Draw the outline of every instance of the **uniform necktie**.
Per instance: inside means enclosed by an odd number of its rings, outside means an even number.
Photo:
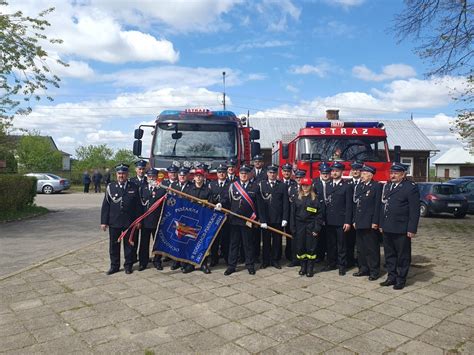
[[[223,183],[221,181],[219,184],[219,187],[223,187]]]
[[[270,183],[271,188],[275,187],[274,186],[274,182],[272,180]]]

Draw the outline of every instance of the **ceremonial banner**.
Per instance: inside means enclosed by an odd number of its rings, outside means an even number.
[[[153,253],[171,257],[176,260],[186,262],[200,267],[219,231],[226,219],[225,214],[189,200],[185,198],[174,195],[168,195],[164,205],[160,222],[156,235],[153,249]]]

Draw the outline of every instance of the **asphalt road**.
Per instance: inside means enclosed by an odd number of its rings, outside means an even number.
[[[103,194],[85,194],[73,192],[50,195],[37,195],[35,204],[48,208],[51,212],[45,215],[21,221],[0,224],[0,277],[16,272],[24,268],[95,242],[107,238],[108,234],[99,231],[100,217],[100,210]]]

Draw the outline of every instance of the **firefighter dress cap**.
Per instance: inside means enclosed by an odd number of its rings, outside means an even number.
[[[147,165],[147,161],[143,160],[139,160],[135,162],[135,166],[141,168],[145,168]]]
[[[325,163],[321,163],[319,166],[319,171],[322,173],[330,173],[331,169],[331,167]]]
[[[166,172],[176,173],[180,170],[179,169],[177,166],[173,165],[169,166],[166,170],[168,171]]]
[[[158,174],[158,170],[154,168],[149,169],[146,173],[149,176],[157,176]]]
[[[205,171],[204,169],[198,168],[199,169],[195,169],[194,175],[204,175]]]
[[[361,170],[363,166],[363,164],[359,162],[356,161],[351,164],[351,169],[356,170]]]
[[[292,171],[292,165],[288,163],[284,163],[286,164],[282,165],[282,170],[285,171]]]
[[[267,171],[276,173],[277,171],[278,173],[278,166],[274,165],[271,165],[267,167]]]
[[[221,164],[217,167],[216,171],[219,172],[226,172],[227,170],[227,165],[223,164]]]
[[[227,167],[235,167],[237,163],[238,162],[234,159],[233,158],[229,159],[227,163]]]
[[[240,171],[238,172],[246,173],[250,173],[252,169],[250,166],[246,165],[243,165],[240,167]]]
[[[359,170],[369,172],[373,174],[377,173],[376,172],[376,168],[373,167],[368,165],[365,165]]]
[[[181,167],[179,170],[179,175],[182,175],[183,176],[188,174],[189,173],[189,169],[184,167]]]
[[[306,171],[304,170],[297,170],[295,173],[295,177],[300,178],[304,178],[306,174]]]
[[[200,163],[196,166],[197,169],[201,169],[205,171],[208,171],[209,165],[205,163],[202,162]]]
[[[255,155],[252,160],[255,161],[262,161],[264,160],[262,155]]]
[[[311,187],[312,183],[312,180],[308,177],[304,177],[306,178],[302,178],[300,182],[300,185],[310,185]]]
[[[339,162],[336,162],[332,164],[330,168],[332,169],[330,170],[344,170],[344,166],[343,164]]]
[[[129,165],[121,163],[122,164],[117,165],[115,168],[116,172],[128,172],[129,170]]]
[[[398,162],[394,162],[391,167],[390,170],[392,171],[405,172],[407,171],[407,167],[403,164]]]

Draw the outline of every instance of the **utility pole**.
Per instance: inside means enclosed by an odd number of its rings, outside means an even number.
[[[224,72],[226,71],[222,72],[223,78],[223,109],[225,112],[226,108],[226,99],[225,84],[225,80],[226,72]]]

